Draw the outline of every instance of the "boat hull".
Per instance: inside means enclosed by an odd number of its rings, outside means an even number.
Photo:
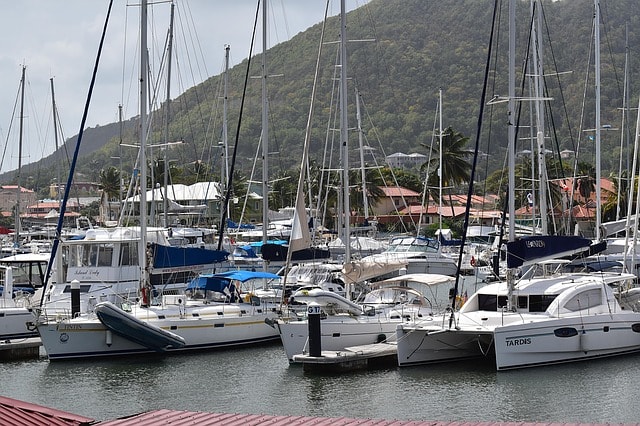
[[[553,319],[539,322],[498,327],[494,330],[496,363],[497,370],[503,370],[577,361],[624,354],[640,351],[640,313],[625,312],[605,315]]]
[[[29,326],[28,324],[35,322],[35,317],[30,309],[22,307],[7,307],[3,308],[0,308],[0,340],[5,341],[15,339],[22,339],[26,338],[37,337],[38,333],[36,329]]]
[[[178,348],[172,347],[165,348],[167,353],[240,346],[278,340],[277,331],[265,323],[265,318],[275,319],[276,313],[255,310],[253,306],[222,305],[218,306],[212,305],[206,307],[192,308],[179,306],[174,309],[151,308],[147,309],[142,308],[134,309],[133,315],[140,320],[146,321],[156,327],[180,336],[185,342],[184,346]],[[44,347],[50,360],[119,356],[157,352],[157,350],[125,337],[112,331],[95,316],[91,318],[79,318],[55,322],[45,322],[38,325],[38,330]]]
[[[493,337],[492,333],[484,330],[477,330],[461,331],[438,324],[434,324],[408,325],[398,325],[396,332],[398,366],[406,366],[462,360],[487,356],[491,351]]]

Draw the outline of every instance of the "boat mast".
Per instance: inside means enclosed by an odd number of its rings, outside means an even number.
[[[542,49],[542,16],[541,7],[537,7],[537,20],[534,20],[534,31],[535,35],[532,39],[533,46],[532,47],[534,62],[534,79],[536,122],[536,135],[538,158],[538,181],[539,201],[541,224],[541,231],[543,235],[548,235],[548,215],[547,192],[546,159],[546,154],[544,128],[545,127],[544,116],[543,60]],[[535,221],[532,225],[533,232],[535,233]]]
[[[262,181],[263,203],[262,226],[262,238],[263,244],[267,242],[268,212],[268,208],[269,204],[268,199],[269,194],[268,181],[268,142],[269,136],[268,119],[267,84],[267,63],[266,59],[267,45],[267,0],[263,0],[263,5],[262,14],[263,22],[262,31],[263,29],[262,39],[263,49],[261,61],[262,75],[262,130]]]
[[[359,140],[361,175],[361,182],[363,198],[364,216],[367,221],[369,217],[369,210],[367,190],[366,181],[366,171],[364,157],[364,151],[362,123],[360,107],[360,100],[359,91],[357,86],[355,91],[356,101],[356,115],[358,127],[357,126]]]
[[[509,5],[509,36],[508,49],[509,53],[508,58],[508,135],[508,186],[509,190],[508,195],[508,212],[509,216],[508,241],[515,241],[515,195],[514,191],[515,185],[515,137],[516,133],[515,100],[515,33],[516,29],[515,18],[515,0],[510,0]]]
[[[147,135],[147,32],[147,0],[141,0],[141,30],[140,34],[141,38],[140,59],[140,120],[139,131],[140,135],[139,162],[139,166],[140,170],[139,174],[140,202],[140,226],[139,260],[141,287],[143,290],[143,303],[148,303],[146,272],[146,261],[147,205],[147,197],[146,193],[147,181],[146,139]]]
[[[340,77],[340,129],[342,164],[342,184],[343,210],[341,213],[344,217],[342,224],[342,233],[343,243],[345,247],[345,257],[344,262],[347,263],[351,260],[350,235],[350,210],[349,187],[349,164],[348,157],[349,153],[348,138],[347,91],[347,53],[345,0],[341,0],[341,29],[340,33],[341,41],[341,49],[340,56],[341,60]]]
[[[508,170],[508,184],[509,236],[509,241],[515,241],[515,138],[516,134],[515,99],[515,49],[516,45],[515,40],[516,26],[515,13],[516,7],[515,0],[509,0],[509,23],[508,62],[509,66],[508,75],[508,161],[509,165]],[[507,309],[511,309],[515,306],[513,298],[513,290],[515,283],[515,271],[508,267],[506,274],[506,278],[508,290]]]
[[[443,129],[442,106],[442,89],[439,89],[439,126],[440,130],[439,133],[439,166],[438,170],[439,182],[439,222],[440,238],[442,235],[442,199],[443,177],[442,166],[443,168],[443,155],[442,151],[443,147]]]
[[[224,83],[223,88],[223,102],[222,133],[222,137],[224,164],[224,168],[221,174],[221,186],[226,192],[226,187],[232,181],[229,175],[228,136],[228,120],[227,116],[228,100],[228,81],[229,59],[230,46],[225,44],[225,64],[223,80]],[[226,211],[229,212],[229,205],[226,206]]]
[[[50,82],[52,101],[53,126],[55,146],[55,152],[58,158],[60,153],[58,152],[59,146],[58,134],[57,123],[57,110],[55,100],[54,83],[53,78],[50,78]],[[57,186],[56,191],[58,203],[59,206],[61,198],[60,195],[60,166],[59,163],[57,168],[56,166],[56,184]]]
[[[596,105],[595,128],[596,182],[596,214],[595,233],[596,241],[601,241],[601,236],[600,224],[601,222],[601,134],[601,128],[600,105],[601,100],[600,85],[600,4],[599,0],[594,0],[595,26],[594,30],[595,38],[595,89]]]
[[[169,168],[167,163],[168,159],[167,153],[169,145],[169,131],[170,109],[170,88],[171,74],[172,56],[173,34],[174,12],[175,5],[172,1],[171,5],[170,18],[170,23],[168,36],[167,57],[167,83],[166,90],[165,113],[165,119],[164,140],[165,144],[163,162],[164,162],[163,185],[163,226],[168,226],[168,196],[167,192],[168,184],[168,178]]]
[[[20,202],[21,190],[21,163],[22,157],[23,135],[24,107],[25,82],[26,66],[22,66],[21,87],[21,104],[19,126],[19,142],[18,163],[18,167],[16,173],[17,190],[16,194],[15,223],[15,235],[14,244],[15,248],[18,248],[20,244],[20,237],[21,223],[20,214],[21,206]]]

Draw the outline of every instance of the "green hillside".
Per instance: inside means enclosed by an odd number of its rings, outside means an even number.
[[[366,142],[375,149],[376,161],[383,163],[385,154],[421,152],[426,154],[432,139],[439,88],[443,90],[443,124],[475,140],[484,70],[489,46],[494,2],[487,0],[375,0],[348,14],[348,43],[349,105],[349,127],[356,127],[354,96],[356,83],[362,98],[363,129]],[[592,33],[594,0],[543,1],[543,55],[547,96],[552,98],[546,109],[545,120],[553,126],[547,131],[547,149],[576,151],[580,140],[581,160],[594,163],[593,145],[579,128],[593,128],[595,114]],[[273,47],[267,54],[269,74],[279,75],[268,80],[270,129],[271,171],[272,175],[299,166],[309,108],[313,76],[322,26],[318,24],[288,41]],[[185,168],[200,160],[216,179],[220,174],[221,76],[214,76],[172,101],[169,140],[184,140],[185,144],[169,151],[170,160]],[[628,32],[631,105],[638,101],[633,75],[637,75],[640,13],[636,0],[602,0],[602,123],[620,127],[625,61],[625,27]],[[322,162],[328,128],[338,127],[328,122],[336,115],[334,92],[337,51],[339,34],[339,18],[328,21],[321,60],[320,78],[313,122],[312,158],[318,163]],[[89,179],[108,164],[120,167],[118,156],[119,125],[115,124],[86,130],[84,152],[77,170]],[[245,177],[249,175],[257,148],[261,129],[260,79],[250,79],[238,140],[238,167]],[[506,104],[497,104],[486,111],[481,147],[490,156],[480,172],[481,177],[503,166],[506,143]],[[507,69],[508,1],[502,0],[498,4],[488,97],[507,94]],[[229,140],[234,145],[247,60],[229,70]],[[525,64],[529,24],[530,0],[518,1],[518,69]],[[603,173],[618,171],[620,132],[603,132]],[[27,167],[35,178],[37,189],[47,185],[55,175],[53,155]],[[152,142],[162,141],[163,113],[157,112]],[[127,121],[123,140],[130,143],[136,140],[135,121]],[[260,59],[258,55],[252,60],[249,76],[260,75]],[[122,154],[122,167],[125,172],[131,168],[133,153]],[[356,159],[357,133],[352,131],[349,142],[354,149],[352,165]],[[529,121],[529,109],[524,109],[521,122]],[[517,87],[522,86],[522,72],[518,70]],[[73,139],[67,142],[67,152],[73,152]],[[530,147],[530,141],[524,141],[520,149]],[[11,180],[11,174],[4,174],[4,181]]]

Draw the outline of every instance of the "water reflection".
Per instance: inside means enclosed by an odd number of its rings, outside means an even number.
[[[574,422],[629,423],[640,419],[640,409],[635,401],[640,400],[640,388],[636,385],[640,372],[640,355],[635,355],[588,362],[497,373],[492,364],[473,361],[406,368],[390,368],[342,374],[311,374],[288,364],[280,344],[257,347],[161,357],[142,356],[133,358],[49,363],[46,358],[22,362],[0,363],[0,394],[102,420],[106,420],[159,408],[214,412],[341,417],[356,417],[409,420]]]

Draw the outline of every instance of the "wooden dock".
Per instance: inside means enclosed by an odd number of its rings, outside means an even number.
[[[42,344],[39,337],[34,338],[18,339],[4,341],[0,341],[0,361],[11,361],[25,359],[38,358],[40,355],[40,348]]]
[[[377,343],[367,345],[348,347],[341,351],[322,351],[321,356],[317,357],[302,354],[294,355],[293,362],[302,364],[304,371],[321,372],[341,372],[393,366],[397,366],[397,346],[393,343]]]

